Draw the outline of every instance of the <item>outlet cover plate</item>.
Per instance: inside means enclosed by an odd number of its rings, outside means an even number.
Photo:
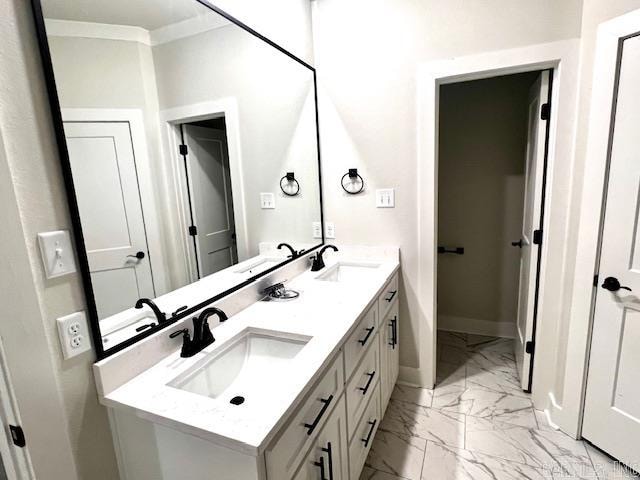
[[[275,209],[275,195],[272,193],[266,192],[262,192],[264,193],[260,193],[261,204],[261,208],[264,209]]]
[[[322,229],[321,222],[314,222],[312,223],[313,237],[315,239],[321,239],[322,237]]]
[[[63,353],[65,359],[69,359],[85,352],[91,350],[91,342],[86,315],[81,311],[56,319],[59,337]]]
[[[388,189],[376,189],[376,208],[394,208],[395,204],[395,197],[393,187]]]
[[[76,272],[75,260],[69,230],[57,231],[38,233],[38,241],[41,255],[47,279],[55,278]]]
[[[325,235],[327,239],[335,239],[335,224],[332,222],[327,222],[325,225]]]

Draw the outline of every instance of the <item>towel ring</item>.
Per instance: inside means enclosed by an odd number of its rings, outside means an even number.
[[[354,195],[361,193],[364,189],[365,183],[361,175],[358,173],[357,168],[353,168],[348,170],[347,174],[344,174],[341,180],[341,185],[344,191],[349,194]],[[360,186],[359,190],[350,190],[346,188],[345,184],[345,180],[348,176],[351,181],[350,184],[354,184],[358,183],[357,180],[359,180]]]
[[[290,196],[297,196],[300,191],[300,184],[295,178],[294,172],[287,172],[285,176],[280,179],[280,186],[281,190],[285,195]],[[290,185],[295,184],[296,187],[295,192],[291,193],[285,190],[283,186],[283,180],[286,180],[286,184]]]

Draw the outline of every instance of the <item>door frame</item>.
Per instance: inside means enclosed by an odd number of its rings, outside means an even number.
[[[241,150],[239,112],[236,99],[231,96],[221,99],[182,106],[160,111],[160,127],[166,163],[166,170],[174,187],[177,221],[180,231],[173,232],[173,236],[177,240],[182,262],[188,267],[184,274],[188,283],[198,280],[195,246],[188,229],[191,225],[190,202],[187,181],[183,168],[183,158],[179,151],[179,147],[182,143],[180,124],[189,123],[224,116],[225,120],[234,210],[234,217],[237,239],[237,253],[239,262],[249,258],[249,239],[247,235],[248,229],[246,216],[245,193],[242,171],[242,148]]]
[[[548,266],[550,236],[555,245],[566,232],[566,220],[551,213],[551,205],[563,209],[568,200],[566,191],[570,191],[571,179],[565,172],[572,162],[555,162],[556,158],[572,158],[573,142],[573,134],[577,93],[575,87],[579,46],[579,40],[575,39],[430,62],[419,66],[417,73],[417,147],[418,250],[419,352],[419,368],[401,366],[401,377],[407,382],[431,388],[435,385],[436,373],[437,291],[437,208],[439,86],[445,84],[539,70],[553,69],[553,85],[547,168],[547,192],[545,200],[545,210],[550,213],[544,218],[542,250],[538,325],[550,315],[546,306],[561,303],[547,293],[555,289],[553,276],[558,273]],[[535,372],[542,370],[539,365],[542,356],[538,350]],[[536,339],[541,336],[538,329]]]
[[[120,123],[125,122],[129,124],[141,204],[152,278],[155,294],[159,296],[170,291],[168,283],[168,274],[165,259],[160,223],[161,213],[157,207],[156,196],[154,184],[154,169],[152,168],[146,138],[143,112],[139,109],[87,108],[61,108],[62,122],[111,123]]]
[[[587,381],[597,287],[593,281],[598,273],[610,158],[610,151],[623,39],[640,35],[640,9],[600,24],[597,33],[584,172],[577,243],[569,332],[572,342],[568,345],[566,371],[563,393],[565,415],[559,419],[571,427],[577,438],[581,436]]]

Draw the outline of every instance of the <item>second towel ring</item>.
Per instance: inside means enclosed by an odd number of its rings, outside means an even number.
[[[294,172],[287,172],[285,176],[280,179],[280,186],[281,190],[285,195],[290,196],[297,196],[300,191],[300,184],[295,178]],[[283,180],[286,180],[289,185],[295,184],[295,191],[291,193],[285,190],[283,186]]]
[[[344,174],[341,180],[341,185],[344,191],[349,194],[353,195],[361,193],[364,189],[365,183],[361,175],[358,173],[357,168],[348,169],[348,173]],[[350,190],[346,188],[345,184],[345,180],[348,176],[351,181],[350,184],[353,185],[358,183],[357,180],[359,180],[360,188],[356,190]]]

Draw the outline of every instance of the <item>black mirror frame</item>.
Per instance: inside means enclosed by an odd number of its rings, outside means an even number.
[[[85,294],[86,305],[97,361],[105,358],[136,343],[141,340],[161,330],[254,282],[260,278],[297,259],[288,259],[206,300],[183,311],[164,324],[155,326],[105,350],[103,346],[93,287],[90,274],[88,258],[80,219],[79,208],[73,180],[71,166],[67,148],[61,111],[43,13],[40,0],[31,0],[36,32],[51,114],[68,202],[78,262]],[[256,37],[311,71],[313,75],[318,172],[320,211],[320,219],[322,231],[321,243],[304,252],[309,253],[323,246],[325,241],[319,125],[317,77],[315,68],[282,47],[229,14],[206,0],[192,0],[221,15],[232,23]]]

